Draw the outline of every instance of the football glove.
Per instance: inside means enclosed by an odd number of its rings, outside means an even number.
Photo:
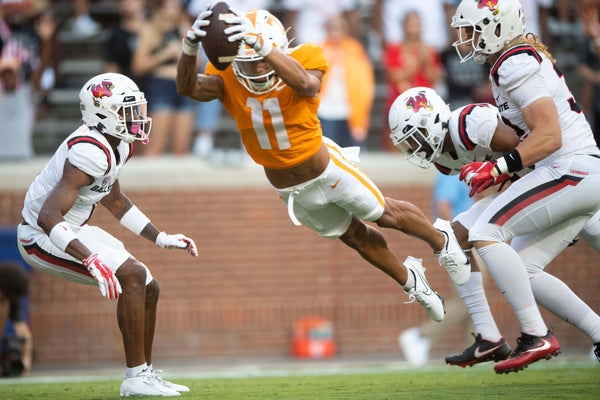
[[[98,283],[102,296],[106,297],[109,299],[117,299],[122,290],[119,282],[117,278],[113,273],[113,271],[109,268],[98,258],[98,254],[94,253],[82,261],[83,265],[86,267],[90,274]]]
[[[192,56],[196,56],[199,51],[201,39],[206,36],[206,31],[203,29],[211,23],[207,18],[212,14],[212,10],[208,8],[201,12],[200,12],[197,18],[191,27],[186,33],[186,35],[182,43],[182,49],[185,54]]]
[[[224,30],[225,34],[229,35],[228,41],[232,42],[240,40],[250,47],[261,57],[265,57],[270,53],[273,48],[273,46],[271,42],[259,32],[249,19],[243,15],[236,15],[226,19],[225,22],[232,25]]]
[[[195,244],[193,240],[181,234],[169,235],[164,232],[160,232],[156,239],[156,245],[161,248],[174,249],[184,249],[188,251],[192,256],[197,257],[198,255],[197,249]]]

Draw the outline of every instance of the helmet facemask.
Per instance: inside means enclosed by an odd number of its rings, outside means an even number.
[[[138,140],[145,144],[148,143],[151,126],[151,119],[147,115],[147,101],[144,95],[133,81],[124,75],[112,73],[105,73],[91,79],[84,85],[79,94],[82,117],[85,124],[96,129],[101,133],[116,137],[127,143]]]
[[[414,165],[425,169],[430,167],[439,154],[443,145],[444,136],[429,133],[425,127],[419,127],[411,125],[406,125],[401,133],[396,133],[392,132],[390,136],[394,145],[402,151],[406,156],[407,161]]]
[[[458,40],[452,44],[459,56],[462,63],[472,58],[479,64],[484,64],[489,56],[502,50],[507,43],[523,34],[525,27],[523,10],[519,0],[504,0],[493,3],[478,2],[473,0],[463,0],[459,5],[452,19],[451,27],[458,29]]]
[[[427,169],[438,157],[441,152],[448,129],[448,123],[451,114],[449,107],[433,89],[421,87],[417,87],[408,90],[401,94],[393,103],[389,113],[389,123],[391,130],[390,137],[394,145],[404,153],[411,164]]]

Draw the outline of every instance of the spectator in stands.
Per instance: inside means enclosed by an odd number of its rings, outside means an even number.
[[[0,376],[26,376],[30,373],[32,358],[32,336],[28,325],[27,306],[27,298],[29,290],[29,275],[23,266],[16,262],[2,262],[0,268]]]
[[[145,91],[144,78],[133,73],[131,67],[133,54],[138,42],[138,35],[145,23],[146,5],[146,0],[121,0],[119,4],[120,24],[111,31],[105,47],[105,71],[119,73],[130,77],[138,86],[140,90]]]
[[[488,78],[488,73],[489,67],[472,62],[468,63],[461,63],[460,58],[453,47],[449,46],[440,54],[443,74],[443,82],[445,85],[446,96],[451,106],[457,108],[472,103],[487,103],[494,104],[495,101],[493,96],[491,84]],[[458,39],[457,31],[451,28],[450,37],[452,43]]]
[[[153,134],[152,140],[144,149],[144,156],[158,156],[164,154],[170,145],[173,155],[181,156],[189,153],[194,121],[194,105],[192,101],[177,93],[175,81],[177,70],[177,61],[179,57],[181,39],[185,34],[187,23],[183,10],[178,0],[149,0],[150,19],[140,31],[138,45],[133,57],[132,72],[137,75],[148,75],[146,93],[149,99],[149,109],[153,122],[152,130]]]
[[[583,94],[582,108],[592,127],[596,143],[600,144],[600,35],[599,2],[596,0],[580,0],[581,14],[581,19],[584,36],[580,44],[578,53],[579,59],[577,70],[580,75],[586,84],[582,85]]]
[[[368,133],[370,113],[374,95],[374,77],[373,68],[361,43],[348,35],[347,22],[340,14],[330,18],[326,23],[327,38],[322,47],[329,66],[328,72],[323,78],[318,115],[324,135],[343,147],[352,146],[364,146]]]
[[[349,35],[358,40],[361,40],[362,30],[362,23],[360,15],[357,8],[357,0],[282,0],[282,5],[285,11],[285,19],[286,25],[290,27],[289,37],[293,39],[293,44],[311,43],[319,45],[326,40],[325,22],[334,15],[342,15],[348,21],[349,31]]]
[[[387,91],[385,111],[384,116],[387,116],[392,103],[397,98],[399,94],[412,87],[434,87],[439,82],[442,75],[442,69],[439,55],[435,48],[425,43],[422,39],[422,31],[421,18],[415,10],[405,14],[402,24],[404,34],[401,42],[387,44],[384,53],[384,64],[386,71]],[[389,140],[389,128],[384,123],[381,136],[381,145],[383,149],[389,150],[394,148]]]
[[[83,36],[91,36],[99,33],[102,28],[100,24],[92,19],[90,15],[90,0],[74,0],[74,16],[70,26],[72,34]]]
[[[36,92],[49,87],[52,83],[44,85],[43,80],[44,73],[51,63],[56,25],[53,17],[47,9],[47,1],[37,0],[30,2],[22,0],[9,3],[2,3],[0,9],[0,26],[0,159],[26,160],[32,157],[34,152],[32,140],[37,103]]]
[[[378,29],[382,45],[384,49],[389,45],[403,41],[406,34],[403,28],[402,21],[404,21],[408,13],[414,12],[418,14],[422,23],[422,41],[428,45],[433,47],[438,51],[442,51],[447,45],[448,39],[448,31],[444,5],[450,3],[454,0],[431,0],[409,1],[385,0],[375,0],[375,5],[374,9],[375,19],[380,22],[376,29]]]

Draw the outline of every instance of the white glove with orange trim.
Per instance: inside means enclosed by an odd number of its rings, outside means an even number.
[[[266,37],[262,35],[262,32],[259,32],[252,22],[245,15],[236,15],[226,19],[225,23],[234,25],[225,29],[224,33],[231,36],[228,37],[228,41],[232,42],[242,40],[247,45],[253,48],[259,56],[264,58],[270,53],[273,48],[271,41]]]
[[[192,256],[197,257],[198,255],[197,249],[195,244],[193,240],[181,234],[169,235],[164,232],[160,232],[157,237],[155,242],[157,246],[161,248],[174,249],[184,249],[188,251]]]

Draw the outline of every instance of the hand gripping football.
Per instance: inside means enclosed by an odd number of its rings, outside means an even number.
[[[216,3],[211,9],[213,14],[207,19],[211,22],[206,28],[206,35],[201,40],[205,52],[210,62],[219,70],[225,70],[233,61],[238,52],[241,41],[230,42],[227,40],[228,36],[223,31],[231,25],[224,22],[229,17],[236,14],[230,9],[228,4],[222,1]]]

